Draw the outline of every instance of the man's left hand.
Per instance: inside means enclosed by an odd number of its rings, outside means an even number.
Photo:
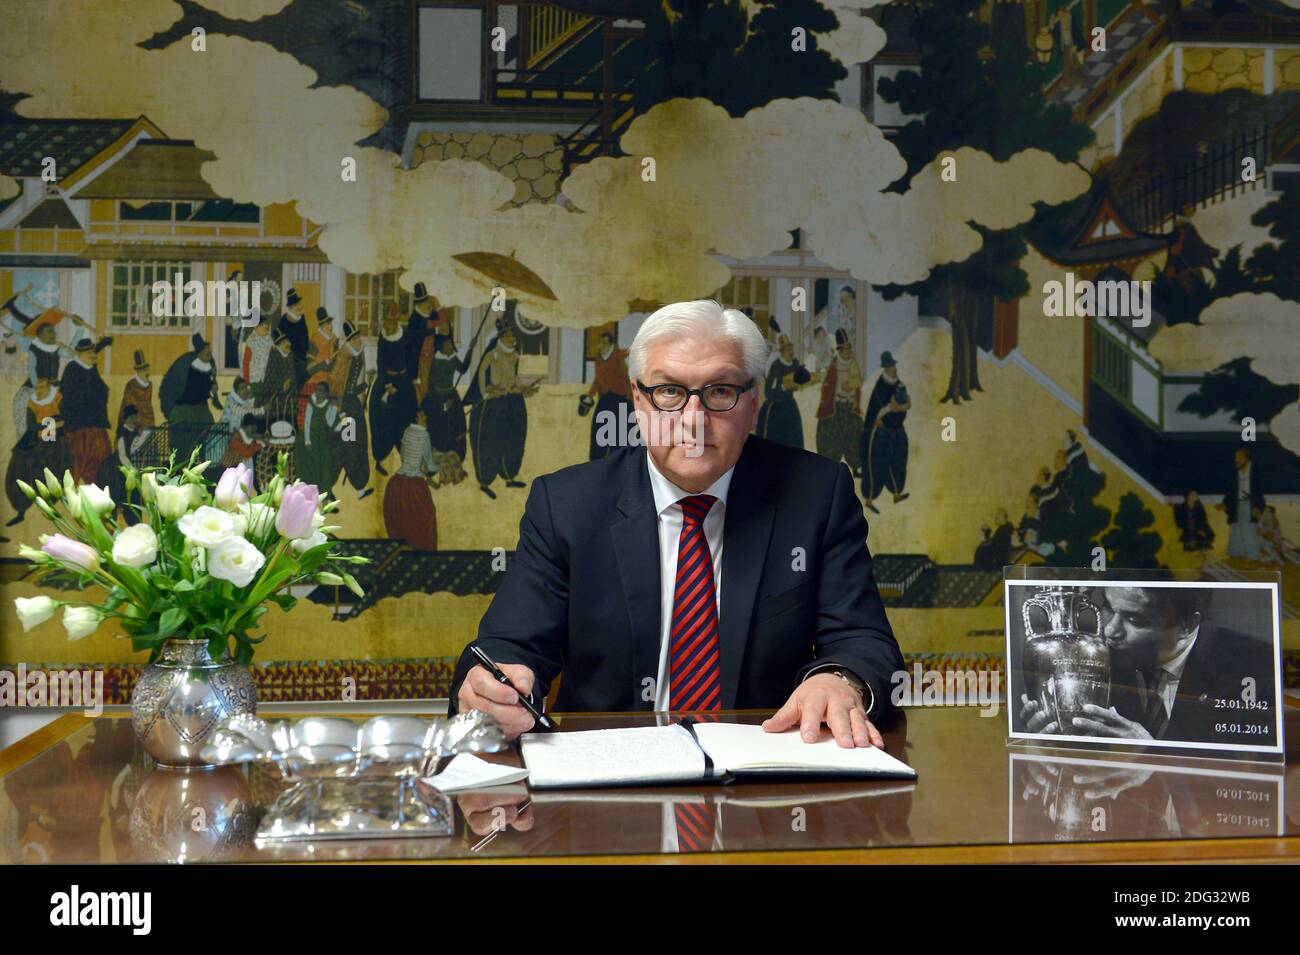
[[[835,675],[828,673],[819,673],[810,677],[798,686],[780,710],[761,725],[766,732],[782,732],[797,724],[801,726],[801,737],[806,742],[814,742],[819,738],[822,724],[828,725],[839,746],[846,748],[873,746],[884,749],[882,735],[867,718],[859,693]]]

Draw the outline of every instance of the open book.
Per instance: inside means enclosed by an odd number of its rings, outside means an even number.
[[[873,747],[841,748],[825,728],[819,741],[805,744],[796,728],[779,734],[766,732],[758,725],[694,722],[688,718],[674,725],[555,733],[530,733],[520,737],[521,752],[528,770],[530,785],[536,789],[646,785],[715,780],[724,782],[791,776],[836,778],[916,778],[915,770],[882,750]]]

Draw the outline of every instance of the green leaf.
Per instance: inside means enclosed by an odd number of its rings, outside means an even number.
[[[291,610],[298,602],[297,598],[288,594],[275,594],[267,598],[278,605],[282,611],[287,612]]]
[[[227,649],[227,638],[223,635],[215,635],[209,638],[208,645],[208,650],[210,655],[215,660],[220,660],[224,656]]]
[[[132,636],[132,648],[134,652],[139,652],[145,650],[152,650],[155,646],[157,642],[156,637],[152,632],[136,634]]]
[[[110,612],[115,610],[123,604],[126,600],[128,595],[121,587],[115,587],[110,593],[107,599],[103,605],[103,609]]]
[[[187,580],[180,580],[171,585],[174,592],[178,593],[187,592],[193,592],[196,588],[194,582]]]
[[[166,638],[172,636],[186,620],[186,612],[184,608],[178,607],[171,607],[162,614],[159,623],[158,634],[160,638]]]
[[[234,655],[236,662],[244,664],[251,663],[253,656],[253,647],[248,643],[241,641],[237,643]]]

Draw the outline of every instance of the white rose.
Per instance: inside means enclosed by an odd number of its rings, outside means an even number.
[[[259,502],[252,502],[241,509],[242,516],[244,516],[247,522],[246,533],[250,536],[258,538],[263,537],[274,528],[277,513],[275,508]]]
[[[96,513],[102,515],[110,512],[116,507],[108,491],[93,484],[86,484],[79,487],[79,493],[82,501],[87,504]]]
[[[234,528],[234,536],[242,537],[246,535],[247,525],[247,519],[241,512],[230,512],[230,514]]]
[[[190,506],[197,508],[205,502],[207,497],[207,493],[204,487],[200,484],[189,484],[184,486],[189,496]]]
[[[318,531],[325,525],[326,517],[322,512],[318,511],[312,516],[311,525],[313,532]]]
[[[265,557],[256,547],[241,537],[231,537],[208,551],[207,570],[208,574],[216,579],[229,581],[237,587],[244,587],[252,581],[265,562]]]
[[[159,486],[154,472],[145,472],[141,478],[141,494],[145,502],[152,503],[156,498]]]
[[[308,537],[304,538],[296,539],[290,542],[291,549],[297,553],[301,554],[311,549],[327,542],[327,538],[322,531],[317,530]]]
[[[158,485],[156,492],[156,500],[159,511],[164,518],[174,520],[186,514],[190,507],[190,496],[188,491],[183,487],[172,485]]]
[[[80,639],[92,633],[97,629],[100,619],[100,613],[96,608],[85,606],[68,606],[64,609],[62,621],[70,640]]]
[[[20,622],[25,633],[34,627],[47,621],[53,616],[59,604],[48,596],[41,595],[36,597],[28,598],[15,598],[14,602]]]
[[[150,565],[157,559],[158,541],[157,536],[149,525],[141,523],[122,530],[115,539],[112,550],[112,558],[115,563],[126,567],[139,569]]]
[[[217,508],[205,505],[181,518],[177,526],[187,539],[196,545],[208,548],[212,548],[236,535],[235,523],[230,514]]]

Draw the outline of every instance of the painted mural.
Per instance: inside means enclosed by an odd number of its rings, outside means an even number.
[[[1007,564],[1198,568],[1219,579],[1280,572],[1289,686],[1300,674],[1300,11],[1292,0],[946,0],[863,4],[857,0],[575,0],[551,3],[307,0],[16,0],[0,11],[0,439],[6,454],[0,528],[0,583],[7,598],[34,593],[17,552],[43,529],[15,482],[66,469],[127,498],[119,464],[147,466],[193,450],[226,467],[244,461],[265,481],[285,453],[292,473],[338,497],[351,552],[368,555],[363,598],[323,585],[258,648],[264,699],[335,699],[349,677],[359,698],[439,696],[508,564],[532,478],[607,453],[632,432],[626,350],[644,317],[664,302],[709,297],[750,314],[770,344],[758,433],[845,462],[858,484],[880,585],[908,660],[980,666],[1001,654],[1001,568]],[[72,644],[57,632],[23,634],[4,599],[0,662],[106,664],[110,694],[124,699],[134,677],[129,643],[106,631]]]

